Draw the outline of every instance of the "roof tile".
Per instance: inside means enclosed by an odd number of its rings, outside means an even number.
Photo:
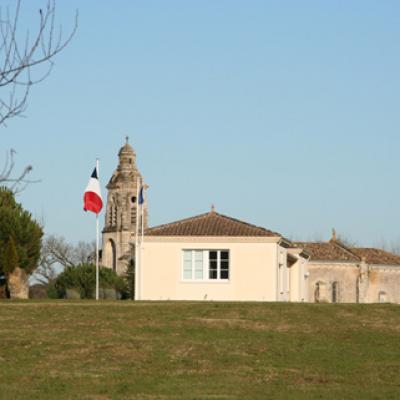
[[[296,245],[305,249],[311,256],[311,260],[320,261],[348,262],[359,262],[360,258],[349,249],[337,241],[332,240],[328,242],[295,242]]]
[[[230,217],[229,217],[213,211],[193,217],[162,225],[150,228],[145,231],[145,235],[150,236],[233,236],[256,237],[280,237],[281,235],[277,233]]]
[[[360,248],[346,247],[343,243],[338,240],[331,240],[328,242],[295,242],[296,245],[306,250],[310,255],[312,261],[352,262],[359,263],[364,257],[368,264],[377,265],[400,265],[400,256],[380,249],[372,248]]]
[[[351,248],[360,258],[365,257],[367,264],[386,265],[400,265],[400,256],[392,253],[390,253],[381,249],[371,248]]]

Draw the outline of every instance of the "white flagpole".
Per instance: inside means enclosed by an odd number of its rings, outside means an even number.
[[[99,300],[99,221],[98,214],[96,214],[96,300]],[[100,160],[96,159],[96,167],[98,179],[99,179],[99,161]]]
[[[139,262],[138,263],[139,253],[138,249],[139,243],[139,223],[140,225],[139,216],[139,200],[140,180],[138,176],[136,182],[137,186],[136,207],[136,221],[135,242],[135,290],[134,299],[137,300],[139,299],[139,278],[138,274],[139,274],[138,270],[139,270],[138,266]]]
[[[142,181],[141,184],[141,194],[143,202],[141,203],[140,208],[141,228],[141,235],[139,247],[139,252],[140,252],[139,257],[139,261],[138,268],[139,272],[138,283],[139,294],[141,297],[141,286],[142,288],[141,281],[141,272],[142,254],[142,250],[144,235],[144,211],[145,191],[145,186]]]
[[[143,203],[141,205],[141,244],[143,243],[144,235],[144,212],[145,194],[145,185],[143,185],[142,192],[143,199]]]

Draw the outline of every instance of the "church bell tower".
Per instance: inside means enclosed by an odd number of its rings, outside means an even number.
[[[128,136],[126,142],[118,153],[119,163],[107,186],[108,193],[104,228],[102,234],[102,265],[106,267],[111,268],[120,275],[125,272],[127,267],[134,257],[134,248],[137,223],[140,231],[141,221],[137,221],[137,211],[138,201],[137,197],[138,189],[138,185],[144,186],[143,179],[136,165],[136,155],[132,147],[128,142]],[[145,229],[147,226],[147,201],[143,205],[144,209],[143,214],[143,222]]]

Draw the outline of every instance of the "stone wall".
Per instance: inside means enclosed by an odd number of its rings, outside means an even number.
[[[336,302],[341,303],[353,303],[357,302],[357,281],[359,274],[359,269],[357,264],[353,263],[322,263],[310,262],[308,265],[309,276],[308,281],[308,302],[314,302],[318,301],[323,302],[332,302],[333,298],[333,286],[334,282],[337,282],[336,289]]]
[[[309,276],[308,283],[308,302],[333,302],[334,283],[337,282],[336,289],[336,302],[341,303],[380,303],[387,302],[400,304],[400,266],[385,266],[369,265],[363,262],[359,263],[336,263],[310,262],[308,265]]]
[[[400,304],[400,266],[395,267],[385,266],[372,266],[369,270],[369,285],[367,291],[365,302],[371,303],[388,302]]]

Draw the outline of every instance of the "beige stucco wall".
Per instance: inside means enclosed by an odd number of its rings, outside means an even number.
[[[307,283],[308,277],[307,270],[307,262],[304,258],[299,257],[297,261],[289,269],[289,301],[294,302],[303,302],[308,301],[308,292]]]
[[[279,246],[276,242],[263,240],[257,238],[252,241],[241,238],[236,239],[228,238],[172,238],[146,237],[142,246],[139,276],[140,282],[139,299],[146,300],[215,300],[238,301],[277,301],[277,259]],[[182,279],[183,249],[209,249],[230,250],[230,277],[228,281],[194,281],[189,282]]]
[[[336,281],[338,284],[338,293],[337,302],[344,303],[355,303],[357,298],[357,281],[359,274],[358,264],[354,263],[327,263],[309,262],[308,265],[309,276],[308,281],[308,302],[315,302],[315,291],[317,282],[320,282],[324,284],[324,289],[321,290],[321,300],[324,301],[331,302],[332,298],[332,283]]]

